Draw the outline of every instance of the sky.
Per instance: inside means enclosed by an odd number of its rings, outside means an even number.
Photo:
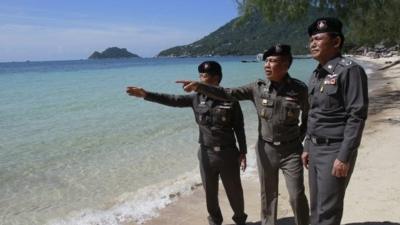
[[[153,57],[163,50],[174,46],[189,44],[202,38],[238,16],[237,6],[234,0],[1,0],[0,11],[0,62],[23,61],[66,60],[85,59],[95,51],[102,51],[109,47],[115,47],[126,48],[131,52],[143,57]]]

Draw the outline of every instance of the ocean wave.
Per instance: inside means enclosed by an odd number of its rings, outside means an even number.
[[[181,196],[188,195],[193,192],[196,187],[201,186],[201,180],[197,170],[185,174],[176,179],[145,187],[133,193],[127,193],[117,198],[115,202],[110,208],[102,210],[86,209],[79,211],[70,213],[66,218],[59,218],[48,222],[47,225],[119,225],[129,223],[141,224],[150,219],[159,216],[159,210],[165,207],[175,201]]]
[[[175,201],[180,197],[190,195],[198,187],[202,185],[198,168],[182,175],[175,179],[144,187],[132,193],[126,193],[116,198],[109,208],[101,210],[96,209],[85,209],[69,213],[65,218],[59,218],[49,221],[46,225],[110,225],[141,224],[155,217],[159,216],[159,211]],[[257,176],[257,170],[255,149],[255,145],[250,145],[247,157],[247,167],[246,172],[242,174],[242,178],[249,178]]]

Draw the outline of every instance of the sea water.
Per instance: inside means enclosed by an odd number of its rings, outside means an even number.
[[[188,193],[200,182],[197,157],[198,143],[198,131],[191,108],[172,108],[128,96],[125,92],[127,86],[140,86],[147,90],[173,94],[187,94],[173,81],[181,79],[198,80],[197,65],[205,60],[215,60],[221,63],[223,70],[222,86],[233,87],[264,79],[263,62],[242,63],[254,60],[254,56],[244,57],[129,59],[117,60],[92,60],[0,63],[0,225],[47,224],[105,224],[140,223],[156,215],[158,210],[175,199],[177,195]],[[249,101],[241,102],[245,118],[248,145],[251,152],[257,138],[257,118],[253,104]],[[310,59],[295,59],[290,72],[293,77],[306,81],[317,63]],[[254,167],[254,160],[250,159],[249,164]]]

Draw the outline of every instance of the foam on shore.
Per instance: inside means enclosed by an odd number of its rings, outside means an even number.
[[[174,180],[163,182],[158,184],[145,187],[134,193],[127,193],[117,198],[110,208],[102,210],[86,209],[71,213],[65,218],[60,218],[49,222],[48,225],[90,225],[94,224],[99,225],[116,225],[134,222],[135,224],[140,224],[158,215],[158,211],[176,200],[180,195],[188,195],[197,187],[201,185],[200,178],[197,170],[187,173]]]
[[[47,225],[106,225],[137,224],[141,224],[159,215],[159,211],[179,199],[179,197],[192,194],[194,190],[201,186],[201,180],[198,169],[192,171],[178,177],[178,178],[142,188],[133,193],[127,193],[117,198],[114,203],[111,203],[109,208],[101,210],[96,209],[85,209],[74,212],[72,212],[64,218],[60,218],[50,221]],[[257,172],[255,154],[254,150],[255,146],[253,145],[249,147],[249,152],[247,158],[248,165],[246,171],[243,175],[245,178],[255,177]]]

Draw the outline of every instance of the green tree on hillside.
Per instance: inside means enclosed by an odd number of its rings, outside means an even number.
[[[370,45],[382,42],[388,44],[400,43],[400,0],[236,0],[241,15],[244,20],[255,11],[260,12],[268,21],[281,20],[296,20],[307,15],[310,8],[318,8],[338,17],[342,19],[348,26],[347,38],[358,45],[366,44]]]

